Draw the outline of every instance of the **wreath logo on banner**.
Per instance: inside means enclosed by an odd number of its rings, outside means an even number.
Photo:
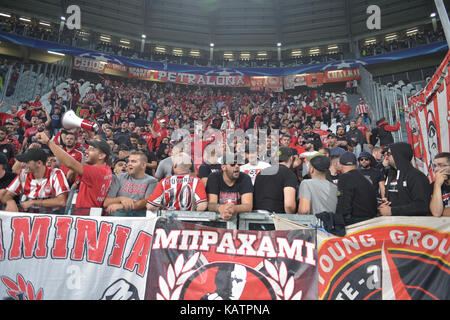
[[[200,253],[197,252],[185,262],[184,254],[180,254],[177,258],[174,265],[170,264],[167,269],[166,277],[160,276],[158,280],[159,291],[156,295],[157,300],[176,300],[180,299],[181,292],[186,282],[197,270],[194,268],[200,257]],[[263,275],[271,285],[276,296],[277,300],[302,300],[302,291],[300,290],[294,294],[295,282],[294,276],[288,277],[288,273],[287,268],[284,262],[281,262],[278,269],[273,263],[268,260],[264,260],[264,266],[269,276]]]
[[[4,283],[7,288],[7,292],[10,297],[16,300],[42,300],[43,296],[43,291],[42,287],[35,295],[35,293],[33,285],[30,281],[26,282],[21,274],[17,274],[17,282],[5,276],[1,277],[2,282]]]
[[[167,270],[166,281],[161,275],[158,280],[160,292],[156,294],[157,300],[178,300],[180,296],[181,291],[185,282],[195,271],[193,269],[197,262],[200,256],[200,252],[197,252],[185,262],[183,254],[180,254],[177,258],[174,265],[170,264]]]

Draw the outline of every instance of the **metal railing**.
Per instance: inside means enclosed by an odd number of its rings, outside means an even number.
[[[321,227],[321,222],[313,215],[285,214],[277,213],[255,212],[241,213],[228,220],[223,220],[217,212],[203,211],[183,211],[161,210],[156,211],[138,210],[120,210],[111,215],[113,217],[133,217],[137,218],[158,217],[164,217],[170,220],[177,220],[189,223],[198,224],[212,227],[239,230],[251,230],[266,231],[275,230],[273,218],[277,215],[302,225],[314,227]],[[73,205],[68,209],[60,213],[73,216],[102,216],[104,212],[103,208],[97,208],[75,209]]]
[[[30,101],[35,98],[38,93],[42,96],[51,91],[53,87],[64,81],[71,73],[71,63],[67,58],[56,63],[36,64],[23,64],[9,65],[7,69],[2,74],[3,85],[0,91],[0,102],[5,100],[6,104],[2,109],[8,111],[12,105],[18,105],[20,102],[25,100]]]
[[[405,109],[408,104],[409,98],[421,89],[421,85],[416,85],[412,83],[406,84],[402,81],[399,81],[395,84],[391,84],[383,85],[374,81],[372,74],[363,67],[361,65],[360,69],[361,79],[360,92],[364,99],[368,102],[376,121],[383,117],[392,125],[399,121],[400,123],[400,129],[393,133],[394,141],[404,141],[407,139],[404,114]]]

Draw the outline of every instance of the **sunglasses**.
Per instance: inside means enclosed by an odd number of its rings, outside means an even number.
[[[367,158],[360,158],[359,161],[369,161],[369,159]]]
[[[237,163],[226,163],[232,167],[237,166],[239,166],[239,164]]]

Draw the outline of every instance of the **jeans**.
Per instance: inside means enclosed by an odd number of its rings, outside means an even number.
[[[362,116],[363,122],[363,124],[367,126],[371,124],[371,120],[369,116],[367,114],[363,114]]]

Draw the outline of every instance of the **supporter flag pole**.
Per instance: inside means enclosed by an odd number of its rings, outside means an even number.
[[[440,20],[445,34],[446,40],[448,44],[449,50],[450,48],[450,23],[445,6],[443,2],[443,0],[435,0],[435,5],[436,5]]]

